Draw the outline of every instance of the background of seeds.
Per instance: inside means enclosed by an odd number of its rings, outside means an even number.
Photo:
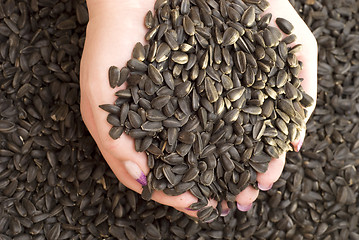
[[[140,196],[129,190],[119,183],[104,161],[81,120],[79,109],[79,88],[78,81],[79,65],[88,15],[84,2],[72,1],[41,0],[21,1],[0,1],[0,174],[0,239],[109,239],[113,238],[128,239],[243,239],[251,237],[255,239],[314,239],[359,239],[358,211],[359,163],[359,2],[351,0],[345,1],[317,1],[313,0],[292,2],[312,30],[319,44],[319,79],[317,108],[307,126],[307,138],[300,153],[288,153],[284,173],[268,193],[261,192],[251,211],[247,213],[234,212],[209,224],[197,224],[176,210],[151,202],[143,201]]]

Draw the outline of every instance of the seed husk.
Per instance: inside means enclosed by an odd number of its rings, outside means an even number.
[[[143,45],[139,42],[137,42],[132,52],[132,56],[140,61],[144,61],[146,57],[145,54],[145,50]]]
[[[246,69],[247,62],[246,61],[246,56],[244,52],[242,51],[238,51],[236,54],[236,60],[235,62],[236,66],[238,69],[240,73],[244,73]]]
[[[171,52],[171,49],[167,43],[163,42],[158,46],[157,53],[155,47],[154,48],[154,52],[153,56],[155,56],[155,60],[159,63],[164,61],[167,60]],[[151,59],[150,62],[152,62]],[[155,46],[157,45],[152,45]]]
[[[198,214],[198,218],[201,220],[203,220],[209,217],[214,210],[214,208],[210,206],[206,207],[205,207],[199,210],[197,216]]]
[[[189,182],[193,180],[198,176],[199,172],[200,171],[196,168],[190,168],[184,176],[182,180],[184,182]]]
[[[154,19],[152,12],[153,11],[148,11],[145,16],[145,24],[146,28],[150,29],[153,28],[154,24],[155,24]]]
[[[203,186],[208,186],[213,182],[214,178],[214,171],[211,169],[209,169],[207,170],[201,174],[200,179],[201,184],[205,185]]]
[[[179,49],[179,45],[173,35],[168,32],[165,32],[164,34],[166,43],[167,43],[171,50],[176,51]]]
[[[312,97],[306,93],[303,93],[303,96],[301,100],[300,101],[300,102],[305,108],[308,107],[312,106],[314,103],[314,101]]]
[[[261,107],[253,106],[249,106],[242,109],[242,111],[246,113],[248,113],[254,115],[260,115],[262,113],[262,109]]]
[[[233,102],[237,100],[242,96],[245,91],[245,88],[244,87],[240,87],[238,88],[234,88],[229,91],[228,90],[227,97],[231,102]]]
[[[170,101],[171,97],[172,96],[166,95],[162,95],[164,96],[159,96],[155,98],[151,101],[151,106],[156,109],[161,109]]]
[[[191,204],[189,208],[192,210],[199,210],[203,208],[204,207],[206,207],[207,203],[199,201],[200,202],[198,202]]]
[[[193,36],[195,33],[195,27],[193,22],[189,16],[187,15],[186,14],[183,18],[183,28],[187,35],[188,34],[189,36]]]
[[[185,82],[184,82],[180,84],[175,87],[175,93],[177,97],[183,97],[187,96],[190,92],[192,87],[191,82],[187,81]]]
[[[121,83],[120,85],[120,70],[119,68],[115,66],[111,66],[109,70],[109,79],[110,85],[113,89],[114,88],[117,86],[122,85]]]
[[[245,25],[246,27],[250,27],[254,24],[255,20],[255,11],[254,7],[251,6],[247,8],[244,12],[241,19],[241,23]]]
[[[142,72],[146,72],[148,67],[145,63],[142,62],[135,58],[130,59],[127,63],[127,67],[132,70],[135,71]]]
[[[232,45],[238,40],[240,36],[238,31],[235,29],[231,27],[229,27],[223,34],[223,39],[222,46],[227,46]]]
[[[212,80],[211,79],[207,77],[205,80],[205,89],[208,100],[212,103],[216,101],[217,101],[219,96],[217,91],[214,85]]]
[[[279,109],[280,109],[291,117],[295,117],[296,114],[294,113],[296,112],[293,106],[293,105],[292,101],[291,101],[287,99],[283,99],[279,101],[278,100],[278,105]]]
[[[182,52],[177,51],[173,53],[171,58],[175,63],[182,64],[186,64],[188,61],[188,56],[187,54]]]
[[[144,122],[141,126],[141,128],[143,131],[154,132],[158,132],[162,131],[163,127],[161,123],[162,122],[156,121],[148,121]]]
[[[238,108],[235,108],[233,109],[225,114],[224,113],[223,119],[227,124],[230,123],[234,122],[238,119],[240,111]]]
[[[277,25],[280,29],[282,31],[286,34],[291,34],[294,28],[292,24],[287,20],[283,18],[278,18],[280,17],[276,18],[276,23]]]
[[[148,67],[148,75],[153,82],[157,85],[161,85],[163,81],[163,77],[159,70],[151,64]]]

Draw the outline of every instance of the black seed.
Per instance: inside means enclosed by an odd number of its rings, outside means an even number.
[[[160,109],[164,107],[169,101],[171,97],[172,96],[166,95],[162,95],[164,96],[159,96],[153,99],[151,102],[152,107],[154,107],[156,109]]]
[[[140,61],[144,61],[146,57],[145,52],[144,46],[139,42],[137,42],[132,52],[132,57],[138,59]]]
[[[157,121],[148,121],[144,122],[141,126],[141,128],[143,131],[152,132],[159,132],[163,130],[163,127],[161,122]]]
[[[208,186],[213,182],[214,178],[214,173],[212,169],[209,169],[207,170],[200,175],[200,181],[203,185]]]
[[[255,20],[255,11],[254,7],[251,6],[247,8],[244,12],[241,19],[241,23],[245,25],[246,27],[250,27],[254,24]]]
[[[148,75],[153,82],[157,85],[161,85],[163,81],[163,77],[159,70],[155,68],[151,63],[148,67]]]
[[[291,34],[294,28],[292,24],[287,20],[283,18],[276,18],[276,23],[277,25],[283,32],[287,34]]]
[[[142,72],[146,72],[148,67],[147,66],[146,64],[142,62],[135,58],[130,59],[127,63],[127,66],[130,70]]]
[[[150,11],[149,10],[146,14],[145,19],[145,24],[146,28],[151,29],[154,25],[155,24],[152,12]]]
[[[200,220],[203,220],[210,216],[211,214],[214,210],[214,208],[210,206],[206,207],[205,207],[199,210],[197,214],[197,215]]]
[[[231,27],[229,27],[223,34],[223,40],[222,45],[224,46],[233,45],[239,38],[239,32],[235,29]]]

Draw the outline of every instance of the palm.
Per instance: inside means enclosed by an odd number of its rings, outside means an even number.
[[[84,121],[89,129],[104,157],[115,174],[122,183],[137,192],[143,191],[141,185],[132,178],[123,167],[123,161],[129,160],[137,163],[146,175],[149,170],[147,166],[147,159],[145,154],[136,152],[134,148],[134,141],[126,135],[117,140],[112,140],[108,134],[111,126],[106,123],[107,113],[100,109],[98,105],[115,102],[116,98],[114,93],[120,89],[111,89],[108,82],[108,68],[113,65],[123,67],[131,56],[132,49],[136,42],[140,41],[144,42],[144,37],[146,30],[143,24],[143,18],[148,10],[153,8],[154,0],[148,1],[138,1],[114,3],[103,12],[107,14],[99,14],[91,16],[90,8],[90,21],[87,28],[87,37],[81,63],[81,71],[80,75],[81,85],[81,109]],[[315,74],[316,70],[316,45],[311,34],[289,3],[287,7],[276,8],[272,5],[276,11],[273,15],[283,16],[295,23],[297,29],[306,34],[299,34],[298,42],[303,44],[306,53],[301,56],[305,66],[310,66],[301,74],[306,80],[304,86],[306,90],[310,90],[311,95],[315,98],[316,90]],[[168,196],[161,192],[155,192],[152,199],[163,204],[169,205],[194,216],[195,214],[184,209],[198,200],[188,192],[176,197]],[[272,161],[267,172],[258,176],[258,180],[261,185],[268,186],[279,178],[284,165],[284,155],[279,159]],[[237,197],[237,201],[243,206],[247,206],[256,199],[259,191],[249,187]],[[215,202],[210,203],[215,206]]]

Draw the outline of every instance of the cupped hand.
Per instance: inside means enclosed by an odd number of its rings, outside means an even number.
[[[297,40],[289,46],[293,46],[297,44],[302,44],[302,50],[296,54],[297,58],[303,63],[303,68],[299,75],[300,78],[303,78],[302,86],[305,92],[311,96],[314,100],[314,104],[306,109],[308,114],[305,120],[307,122],[314,110],[317,96],[317,56],[318,52],[316,39],[308,27],[295,10],[288,0],[269,0],[271,6],[262,14],[271,13],[272,17],[270,24],[272,26],[276,26],[275,19],[279,17],[286,19],[292,23],[294,27],[293,34],[297,35]],[[284,153],[277,159],[273,159],[269,162],[268,169],[265,173],[258,173],[257,176],[258,187],[260,190],[267,191],[271,188],[275,181],[279,179],[284,167],[286,154]],[[258,197],[259,191],[251,187],[248,187],[236,197],[238,210],[246,211],[250,209],[254,200]],[[299,136],[292,144],[295,151],[299,151],[303,143],[305,136],[305,129],[300,132]],[[284,38],[287,34],[282,33]]]
[[[125,87],[124,85],[119,88],[112,89],[109,84],[108,77],[108,70],[110,66],[123,67],[131,56],[133,46],[139,41],[145,44],[144,37],[147,31],[143,22],[144,17],[148,10],[153,8],[155,0],[106,0],[102,1],[88,0],[89,18],[86,34],[86,40],[80,67],[81,111],[83,119],[91,134],[95,140],[102,154],[121,183],[141,194],[142,186],[146,184],[146,176],[149,170],[145,153],[135,152],[134,142],[130,137],[124,134],[118,140],[113,140],[109,135],[110,125],[106,120],[108,113],[99,108],[99,105],[113,103],[116,99],[115,92]],[[304,78],[302,85],[306,92],[315,99],[317,83],[316,81],[317,51],[315,38],[287,0],[272,0],[269,10],[273,15],[272,22],[277,17],[283,17],[291,21],[295,27],[294,33],[298,36],[296,43],[303,44],[303,51],[298,54],[298,59],[303,62],[303,70],[300,77]],[[177,196],[169,196],[159,191],[155,191],[151,198],[158,202],[175,208],[192,216],[196,216],[196,212],[187,210],[192,203],[197,202],[197,198],[188,192]],[[278,159],[273,159],[269,164],[267,172],[258,175],[257,179],[259,188],[267,191],[279,177],[284,167],[285,154]],[[258,190],[248,187],[237,196],[238,209],[244,211],[249,210],[252,203],[258,196]],[[304,130],[298,139],[293,143],[294,149],[299,149],[304,139]],[[228,212],[227,205],[222,202],[223,216]],[[209,204],[215,207],[217,202],[209,200]],[[310,115],[314,107],[307,109]]]

